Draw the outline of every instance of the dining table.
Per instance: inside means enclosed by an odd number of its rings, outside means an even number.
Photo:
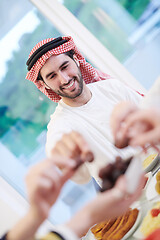
[[[141,215],[141,219],[137,227],[132,234],[128,239],[131,240],[140,240],[144,239],[139,233],[139,229],[143,220],[146,215],[148,211],[154,203],[154,202],[159,201],[160,201],[160,194],[157,193],[157,195],[153,197],[152,191],[147,191],[150,186],[151,180],[153,183],[152,178],[155,178],[156,174],[160,169],[160,155],[156,164],[150,172],[151,178],[149,182],[148,186],[145,191],[148,193],[146,197],[146,194],[144,193],[145,200],[143,197],[141,201],[141,198],[139,203],[140,203]],[[154,187],[153,184],[152,187]],[[152,198],[152,202],[151,200]],[[144,205],[143,203],[144,201]],[[141,202],[142,201],[142,204]]]

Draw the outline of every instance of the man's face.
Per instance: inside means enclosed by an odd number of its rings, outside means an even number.
[[[83,81],[82,76],[80,70],[78,66],[78,62],[77,61],[72,59],[68,56],[64,54],[59,54],[61,55],[52,56],[46,61],[45,65],[41,68],[40,72],[43,79],[47,87],[51,89],[56,93],[62,97],[73,99],[74,99],[79,96],[82,92],[83,88]]]

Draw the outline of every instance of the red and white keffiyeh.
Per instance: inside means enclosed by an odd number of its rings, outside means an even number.
[[[37,81],[38,74],[40,70],[47,60],[53,55],[58,55],[66,52],[72,49],[73,49],[78,60],[80,65],[80,69],[83,79],[84,80],[86,84],[102,80],[112,78],[107,74],[103,73],[92,67],[85,59],[77,48],[72,38],[73,37],[67,36],[68,37],[63,37],[61,38],[67,40],[67,42],[51,50],[50,50],[39,58],[27,74],[26,78],[34,83],[40,91],[44,93],[48,98],[55,102],[58,102],[61,98],[60,96],[56,94],[53,90],[49,89],[43,88],[43,82],[39,81]],[[37,44],[36,45],[31,51],[29,55],[29,59],[33,53],[39,48],[45,44],[55,39],[53,38],[50,38],[43,40]]]

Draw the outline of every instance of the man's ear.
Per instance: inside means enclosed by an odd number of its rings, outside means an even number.
[[[73,58],[79,68],[80,64],[79,61],[76,55],[74,53]]]
[[[51,88],[44,83],[44,87],[47,89],[51,89]]]
[[[43,80],[37,80],[41,83],[41,87],[44,91],[46,89],[50,89],[45,83]]]

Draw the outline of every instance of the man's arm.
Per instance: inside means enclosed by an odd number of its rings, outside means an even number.
[[[134,146],[138,146],[145,147],[145,145],[149,143],[153,145],[159,144],[160,140],[159,136],[160,128],[159,121],[160,115],[159,111],[160,95],[160,78],[158,78],[153,85],[146,96],[143,98],[138,107],[130,102],[126,102],[125,104],[122,102],[115,107],[112,113],[111,120],[111,126],[115,140],[120,143],[125,142],[128,138],[128,143]]]
[[[91,226],[102,221],[112,219],[119,216],[123,215],[129,208],[132,203],[137,199],[138,199],[141,194],[143,186],[144,186],[144,178],[142,175],[142,177],[137,188],[132,195],[128,194],[127,191],[126,184],[126,180],[124,177],[120,177],[117,181],[115,187],[110,190],[98,194],[96,198],[91,201],[86,205],[76,214],[72,218],[67,224],[66,222],[66,226],[70,229],[79,237],[80,237],[84,236]]]
[[[26,179],[28,196],[30,204],[29,209],[27,213],[11,230],[7,235],[7,240],[29,240],[33,239],[36,232],[44,220],[48,217],[51,206],[54,204],[60,192],[62,187],[67,180],[73,175],[76,170],[77,166],[77,162],[75,160],[64,157],[59,155],[55,155],[52,159],[46,159],[32,167],[28,173]],[[63,173],[57,169],[57,165],[59,168],[63,168]]]

